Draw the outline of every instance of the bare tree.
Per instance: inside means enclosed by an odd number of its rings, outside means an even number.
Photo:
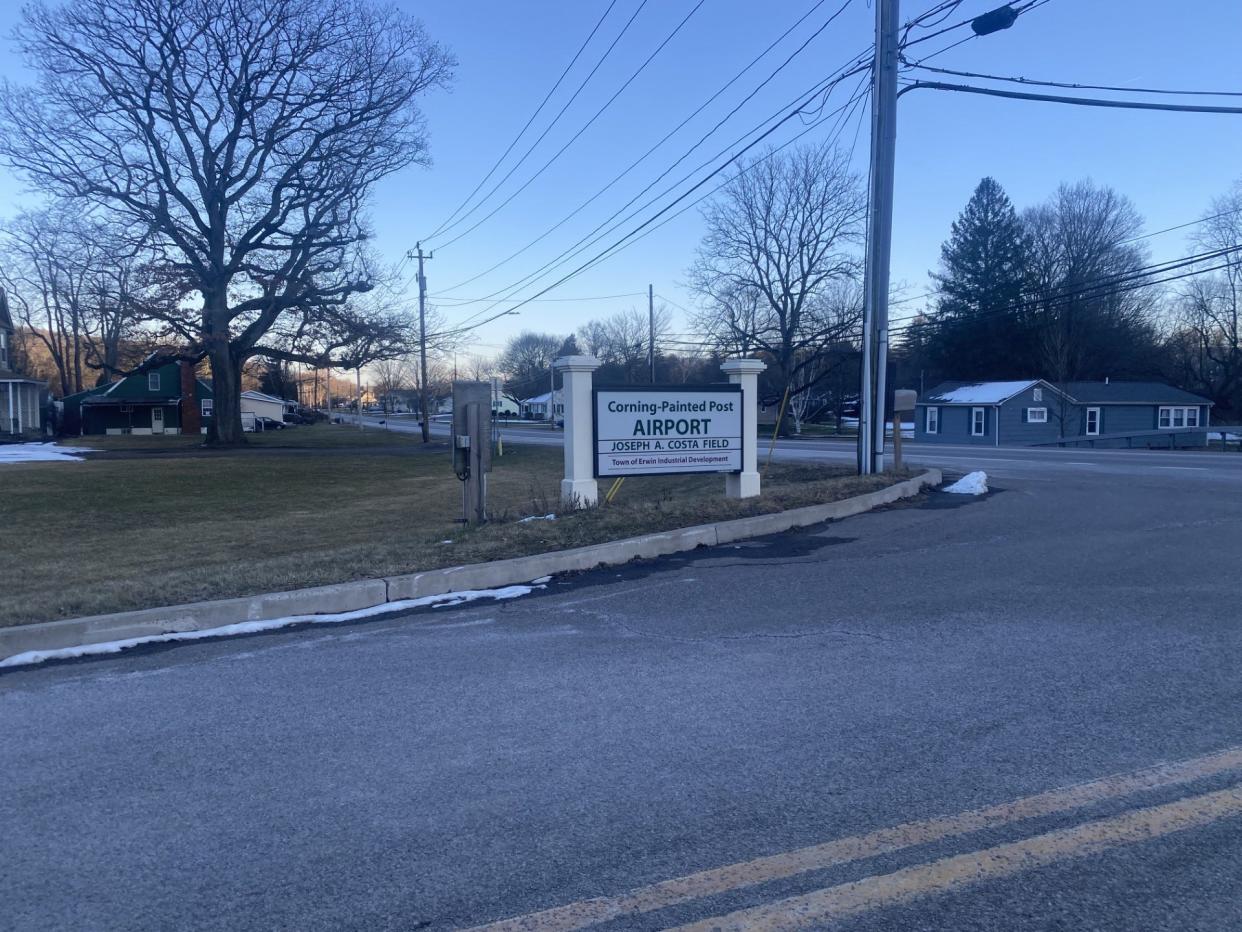
[[[816,368],[820,354],[856,333],[860,310],[853,299],[842,300],[859,278],[861,269],[857,248],[862,240],[865,198],[845,153],[829,147],[803,147],[781,154],[771,152],[742,167],[703,214],[707,230],[690,273],[690,283],[708,309],[698,320],[705,335],[719,340],[721,348],[765,353],[775,370],[768,382],[778,394],[808,391],[817,381],[806,374]]]
[[[606,366],[614,367],[614,376],[627,383],[646,381],[649,368],[649,357],[654,317],[654,335],[657,352],[661,342],[671,331],[671,313],[664,304],[654,308],[652,316],[645,310],[631,308],[600,319],[590,321],[578,330],[578,342],[585,352],[597,358]]]
[[[1190,279],[1177,300],[1176,329],[1173,340],[1173,355],[1182,380],[1213,400],[1222,411],[1236,415],[1242,412],[1242,288],[1242,256],[1235,252],[1209,261],[1213,265],[1224,264],[1225,268]],[[1242,243],[1242,182],[1238,182],[1230,193],[1214,200],[1192,240],[1201,253],[1233,248]]]
[[[551,383],[551,366],[564,342],[562,337],[550,334],[525,331],[509,340],[497,362],[500,370],[505,375],[505,395],[516,403],[549,390]]]
[[[394,406],[394,401],[399,392],[408,390],[413,383],[411,371],[411,361],[407,358],[396,358],[377,361],[370,366],[372,384],[385,414],[390,413]]]
[[[1141,231],[1144,222],[1129,200],[1111,189],[1087,181],[1062,185],[1048,203],[1026,211],[1022,220],[1029,233],[1035,332],[1033,366],[1056,382],[1144,374],[1154,363],[1157,296],[1153,289],[1120,290],[1108,284],[1142,269],[1148,257],[1143,247],[1132,241]]]
[[[209,357],[216,388],[212,443],[241,443],[240,376],[246,359],[265,353],[264,337],[285,316],[315,317],[372,288],[375,273],[362,248],[368,234],[362,209],[377,180],[427,159],[426,132],[414,99],[427,90],[448,83],[454,64],[451,56],[429,39],[420,23],[368,0],[75,0],[62,7],[28,6],[17,34],[20,48],[40,79],[37,85],[0,91],[0,159],[52,193],[101,205],[136,238],[143,237],[198,306],[168,308],[162,320],[186,343],[188,356]]]

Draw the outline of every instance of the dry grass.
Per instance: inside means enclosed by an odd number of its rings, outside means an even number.
[[[774,465],[761,499],[738,502],[723,499],[721,476],[629,478],[611,505],[559,517],[556,521],[517,522],[517,518],[559,511],[560,450],[510,446],[488,479],[492,524],[468,529],[453,522],[460,514],[461,493],[443,444],[429,449],[404,437],[370,450],[371,440],[349,431],[358,449],[351,451],[340,427],[272,433],[289,444],[299,435],[309,447],[302,452],[251,450],[171,457],[99,459],[78,464],[47,463],[3,467],[3,521],[7,546],[0,550],[0,626],[359,579],[572,547],[638,534],[843,498],[885,486],[893,477],[857,477],[840,468],[799,465]]]

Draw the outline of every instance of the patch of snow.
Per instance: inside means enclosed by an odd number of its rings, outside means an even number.
[[[1228,433],[1220,431],[1210,432],[1208,435],[1209,440],[1219,441],[1223,439],[1230,442],[1242,440],[1242,435],[1234,433]]]
[[[89,452],[96,452],[87,448],[61,446],[55,443],[33,443],[6,444],[0,445],[0,465],[33,462],[81,462],[80,455]]]
[[[963,386],[940,395],[933,399],[929,399],[929,403],[935,402],[967,404],[996,404],[1036,384],[1032,379],[1024,381],[1010,381],[984,382]]]
[[[201,630],[169,633],[55,649],[27,651],[0,660],[0,668],[36,664],[55,659],[67,659],[120,652],[129,648],[146,644],[193,640],[263,632],[302,623],[327,624],[358,620],[384,614],[424,607],[448,607],[483,599],[506,600],[528,595],[536,588],[544,587],[531,584],[481,590],[467,590],[385,603],[344,613],[296,615],[267,620],[242,622]]]
[[[982,495],[988,492],[987,477],[986,473],[982,471],[974,471],[964,476],[956,482],[943,489],[944,492],[971,495]]]
[[[547,583],[552,580],[552,576],[546,575],[532,580],[532,585],[542,585]]]
[[[518,523],[527,523],[535,521],[554,521],[557,517],[554,513],[541,516],[529,516],[518,519]]]

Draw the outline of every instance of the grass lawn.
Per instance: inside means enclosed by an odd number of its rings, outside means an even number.
[[[631,535],[838,499],[888,485],[894,477],[857,477],[844,468],[774,464],[760,499],[737,502],[722,498],[723,476],[628,478],[611,504],[547,521],[518,522],[520,517],[559,512],[560,450],[510,445],[489,476],[489,504],[494,520],[484,527],[466,528],[454,523],[461,510],[461,492],[443,442],[427,448],[410,436],[319,425],[255,436],[252,450],[202,452],[195,438],[84,438],[80,445],[132,454],[77,463],[35,463],[0,467],[6,547],[0,549],[0,626],[346,581],[578,546]],[[183,456],[144,456],[151,449],[183,451]]]

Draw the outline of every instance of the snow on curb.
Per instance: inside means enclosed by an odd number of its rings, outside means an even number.
[[[461,591],[385,603],[357,610],[332,614],[304,614],[264,620],[242,622],[201,630],[167,633],[56,649],[28,651],[0,660],[0,668],[37,664],[48,660],[73,658],[118,652],[140,645],[257,633],[303,623],[324,624],[350,621],[427,606],[448,607],[482,599],[507,600],[525,596],[543,585],[510,585],[494,589]]]
[[[971,495],[976,496],[986,494],[988,490],[986,471],[974,471],[964,476],[956,482],[942,490],[947,493]]]
[[[34,462],[83,462],[81,454],[94,451],[87,448],[73,448],[63,447],[55,443],[21,443],[0,445],[0,465]]]

